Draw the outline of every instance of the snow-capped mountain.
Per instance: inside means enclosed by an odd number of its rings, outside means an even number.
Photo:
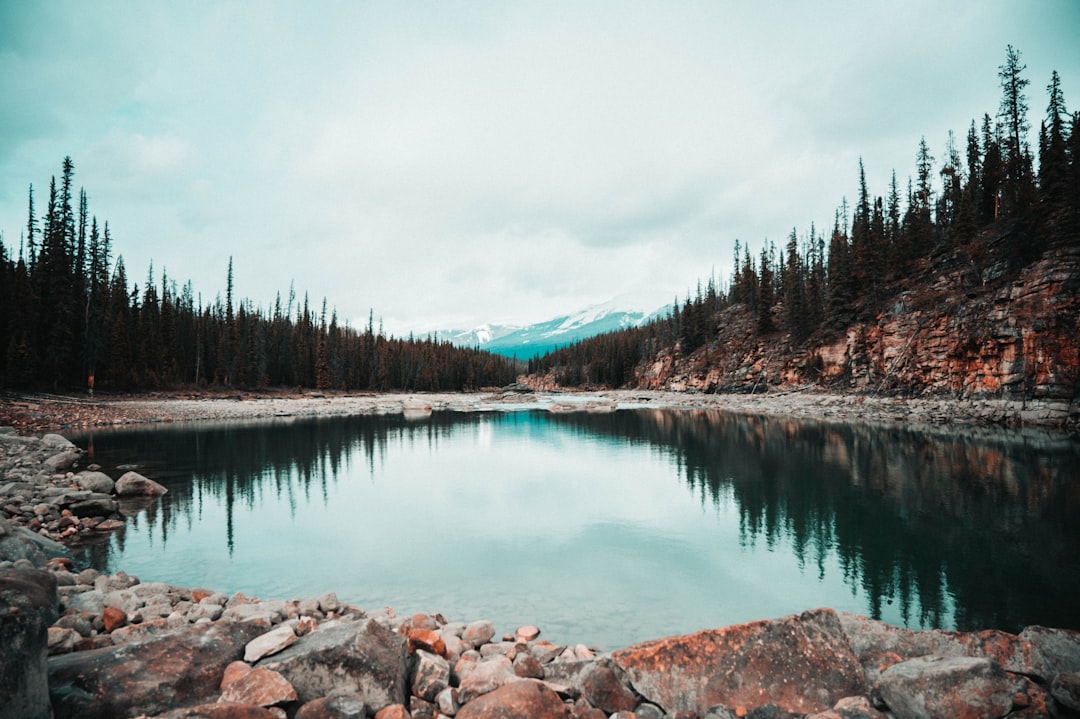
[[[607,302],[590,306],[574,313],[531,325],[519,326],[504,324],[485,324],[470,330],[452,330],[438,333],[439,338],[460,346],[478,347],[504,356],[528,359],[551,351],[579,340],[615,330],[643,325],[654,318],[666,315],[670,310],[670,304],[652,310],[628,309],[626,300],[617,299]]]

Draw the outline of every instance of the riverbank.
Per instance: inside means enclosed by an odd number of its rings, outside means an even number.
[[[640,390],[607,390],[591,392],[531,391],[509,388],[468,393],[407,393],[361,394],[306,392],[176,392],[91,398],[65,395],[0,395],[0,426],[11,426],[22,432],[39,433],[49,431],[163,422],[222,421],[284,417],[336,416],[381,413],[404,413],[416,416],[439,410],[464,411],[507,411],[531,409],[602,412],[633,408],[715,410],[812,420],[931,426],[949,425],[1027,427],[1080,435],[1080,401],[1034,399],[1023,401],[981,397],[959,399],[936,396],[905,398],[866,394],[830,394],[812,390],[748,394],[711,394]]]

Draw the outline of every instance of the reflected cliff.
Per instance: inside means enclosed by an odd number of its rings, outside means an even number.
[[[386,601],[401,609],[401,595],[435,603],[419,611],[472,611],[496,620],[498,611],[472,596],[500,587],[505,601],[536,605],[539,591],[554,594],[551,609],[541,605],[520,621],[575,623],[638,622],[646,639],[659,602],[672,605],[670,623],[657,622],[655,632],[691,631],[701,626],[674,626],[681,620],[713,626],[827,604],[914,627],[1017,630],[1031,623],[1080,628],[1080,478],[1080,444],[1057,436],[997,431],[929,433],[894,427],[824,424],[702,411],[625,410],[606,414],[498,413],[436,413],[418,420],[386,415],[97,432],[74,439],[115,478],[127,463],[170,488],[162,501],[134,510],[127,529],[81,549],[83,562],[103,569],[154,567],[155,579],[192,584],[223,582],[263,596],[308,596],[307,586],[342,587],[355,574],[360,601]],[[600,637],[608,646],[629,643],[613,631]],[[276,583],[252,588],[256,575],[270,572]],[[608,603],[591,619],[584,602]],[[237,576],[266,555],[271,565]],[[669,589],[656,595],[643,587],[654,582]],[[450,586],[463,575],[476,586]]]

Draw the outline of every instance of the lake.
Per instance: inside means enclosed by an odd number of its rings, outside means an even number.
[[[1062,436],[993,429],[920,431],[902,427],[816,423],[706,411],[633,409],[605,413],[532,411],[377,415],[205,425],[191,424],[99,431],[72,438],[115,479],[130,465],[169,488],[168,494],[130,518],[125,529],[77,551],[80,564],[156,581],[270,598],[311,598],[328,591],[366,610],[391,605],[398,614],[441,612],[451,620],[491,619],[500,632],[535,623],[551,641],[613,649],[652,638],[830,606],[914,628],[1018,630],[1029,623],[1080,629],[1080,443]]]

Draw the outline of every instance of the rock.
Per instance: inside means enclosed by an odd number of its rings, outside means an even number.
[[[409,699],[409,709],[408,714],[414,719],[438,719],[438,708],[435,703],[427,701],[412,695]]]
[[[27,559],[35,566],[42,566],[51,558],[66,556],[67,550],[64,546],[53,540],[38,534],[13,522],[0,518],[0,561],[9,561],[13,562],[23,559]]]
[[[474,664],[460,679],[459,687],[460,691],[459,698],[462,704],[468,704],[477,697],[491,692],[508,683],[516,681],[525,681],[518,678],[514,672],[510,661],[506,656],[498,655]],[[456,670],[460,673],[461,661]]]
[[[471,623],[467,625],[462,633],[461,638],[466,642],[477,648],[490,641],[495,634],[495,630],[494,626],[490,621],[480,620]]]
[[[513,668],[516,675],[523,678],[544,679],[544,670],[541,664],[532,654],[522,652],[517,655],[513,661]]]
[[[1012,707],[1013,693],[1004,670],[996,663],[986,658],[964,657],[918,657],[893,666],[883,672],[878,687],[882,698],[897,719],[935,719],[941,717],[971,718],[1004,716]]]
[[[107,495],[95,494],[86,499],[72,503],[68,507],[73,514],[82,517],[107,517],[113,514],[117,511],[119,505],[116,501]]]
[[[76,483],[83,489],[98,493],[111,494],[114,490],[115,482],[107,475],[98,471],[84,471],[78,473],[75,478]]]
[[[463,705],[457,715],[457,719],[516,719],[520,717],[528,717],[532,719],[566,719],[566,708],[557,694],[538,681],[520,680],[503,686],[474,700]]]
[[[178,709],[154,716],[154,719],[281,719],[275,711],[259,706],[229,703],[213,703]]]
[[[225,667],[240,658],[245,644],[261,632],[258,627],[241,623],[219,623],[186,627],[182,630],[136,643],[54,657],[49,660],[49,689],[56,719],[102,719],[132,715],[139,712],[151,714],[163,712],[180,705],[191,705],[209,701],[215,698]]]
[[[317,602],[318,607],[324,614],[328,614],[332,612],[336,612],[340,610],[341,604],[334,592],[328,592],[318,597]]]
[[[304,704],[295,715],[295,719],[366,719],[367,708],[362,699],[359,695],[346,693],[323,697]],[[397,706],[404,710],[402,705],[391,705],[382,710],[376,715],[382,714],[392,707]],[[384,716],[392,715],[392,712],[388,712]],[[403,715],[407,718],[407,714]]]
[[[48,628],[58,617],[58,600],[55,579],[47,572],[35,569],[12,569],[0,570],[0,719],[51,719],[47,671]]]
[[[1034,673],[1050,683],[1059,673],[1080,673],[1080,632],[1074,630],[1049,628],[1040,626],[1029,626],[1020,633],[1020,638],[1026,640],[1035,648]]]
[[[894,626],[854,614],[837,613],[854,652],[867,670],[867,684],[877,679],[877,673],[873,666],[881,655],[894,654],[902,660],[931,655],[946,657],[968,656],[989,658],[1010,672],[1026,674],[1036,673],[1034,666],[1039,660],[1032,644],[1022,637],[998,630],[988,630],[976,632],[962,632],[938,630],[913,630]]]
[[[613,653],[612,660],[626,672],[633,688],[648,701],[660,705],[667,711],[694,711],[701,715],[714,706],[754,708],[772,703],[789,712],[804,714],[825,711],[844,697],[865,694],[867,690],[861,665],[852,651],[835,611],[823,609],[773,620],[766,620],[643,643]]]
[[[459,693],[457,688],[453,687],[445,687],[436,697],[435,702],[440,713],[446,716],[455,716],[460,708]]]
[[[858,697],[848,697],[840,700],[831,710],[807,716],[806,719],[887,719],[886,715],[874,708],[870,701],[867,697],[862,696]]]
[[[520,641],[527,642],[533,641],[538,638],[541,632],[536,626],[526,625],[518,628],[515,633],[515,638]]]
[[[261,667],[257,667],[227,685],[222,691],[219,701],[254,705],[267,707],[297,700],[297,694],[292,685],[280,673]]]
[[[67,653],[72,651],[80,637],[77,631],[73,629],[53,626],[48,628],[47,633],[47,649],[49,655],[53,655]]]
[[[622,684],[614,666],[607,662],[599,662],[591,665],[583,671],[581,677],[582,695],[592,705],[609,714],[621,711],[633,711],[637,704],[637,700],[631,690]]]
[[[408,709],[402,704],[396,704],[387,706],[375,713],[374,719],[411,719]],[[298,716],[297,719],[308,719]]]
[[[102,615],[105,631],[110,633],[123,626],[127,623],[127,614],[122,610],[113,606],[106,606]]]
[[[445,657],[447,652],[446,644],[439,633],[433,630],[427,629],[418,629],[414,628],[408,630],[408,651],[412,653],[420,649]]]
[[[117,496],[125,497],[138,496],[158,496],[166,493],[167,489],[160,484],[134,471],[128,471],[116,481],[115,490]]]
[[[69,449],[56,453],[49,457],[42,463],[54,471],[60,471],[69,469],[77,462],[81,454],[77,449]]]
[[[226,666],[219,688],[223,690],[226,686],[250,673],[254,669],[247,663],[237,659]]]
[[[450,678],[450,670],[449,663],[441,656],[419,649],[414,655],[411,676],[411,682],[412,694],[432,703],[441,691],[449,686]]]
[[[1051,695],[1064,706],[1074,711],[1080,712],[1080,673],[1064,672],[1057,675],[1051,686]]]
[[[245,648],[244,661],[249,662],[255,662],[267,656],[275,654],[296,642],[298,638],[292,627],[287,625],[283,625],[260,636],[248,643]]]
[[[330,627],[325,626],[301,638],[294,644],[278,654],[262,660],[257,664],[279,672],[296,687],[299,700],[304,703],[335,693],[351,692],[360,696],[370,709],[376,711],[390,704],[404,704],[406,697],[407,675],[407,651],[405,639],[372,619],[356,622],[347,622]]]

